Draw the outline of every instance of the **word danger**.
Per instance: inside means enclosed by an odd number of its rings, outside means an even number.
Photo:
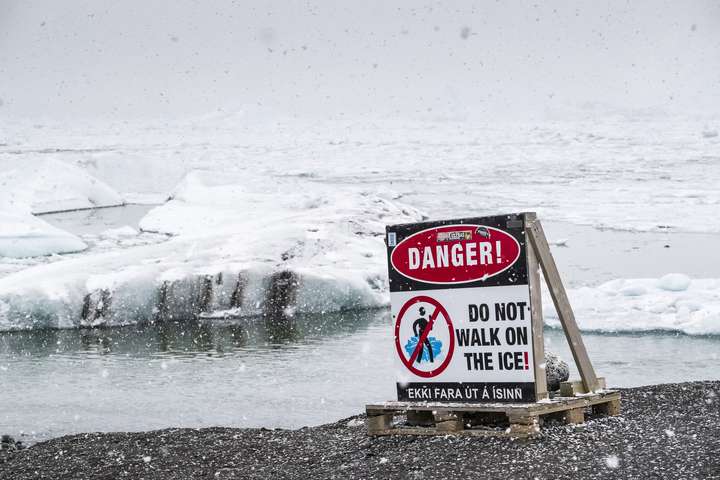
[[[426,246],[421,248],[409,247],[407,251],[408,257],[408,266],[409,270],[428,269],[484,265],[492,265],[496,263],[502,263],[501,250],[501,242],[480,241],[473,242]]]

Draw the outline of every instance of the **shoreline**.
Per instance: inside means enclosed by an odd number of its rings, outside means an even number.
[[[443,436],[425,437],[412,436],[368,437],[363,414],[329,424],[295,430],[241,429],[236,428],[170,429],[146,432],[81,434],[55,438],[0,457],[0,480],[141,478],[156,479],[347,478],[720,478],[720,381],[703,381],[649,386],[621,389],[623,406],[621,416],[592,419],[581,425],[545,425],[537,438],[523,441],[511,439]]]

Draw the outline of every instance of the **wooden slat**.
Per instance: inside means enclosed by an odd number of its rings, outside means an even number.
[[[576,364],[585,387],[590,392],[595,391],[599,388],[596,375],[588,355],[578,327],[558,270],[549,248],[540,220],[536,220],[526,226],[526,231],[540,263],[547,284]]]
[[[366,406],[366,411],[369,416],[396,413],[400,414],[410,411],[438,411],[492,413],[502,413],[508,415],[516,415],[520,416],[550,413],[576,407],[584,407],[613,400],[620,399],[620,392],[613,390],[576,397],[557,397],[542,403],[506,404],[460,403],[429,403],[393,401],[380,404],[371,404]]]
[[[560,387],[560,395],[563,397],[571,397],[580,394],[585,394],[590,393],[586,389],[582,381],[567,381],[565,382],[561,382]],[[604,377],[597,377],[598,385],[599,389],[606,389],[606,382]]]
[[[367,417],[367,427],[369,432],[372,433],[386,430],[392,427],[392,422],[393,414],[386,414],[384,415],[375,415]]]
[[[378,436],[407,435],[419,435],[423,436],[446,435],[450,434],[454,436],[489,437],[526,437],[530,435],[519,434],[510,436],[506,430],[490,429],[470,429],[460,430],[455,432],[439,431],[434,428],[414,427],[394,427],[389,429],[370,433],[371,435]]]
[[[526,404],[512,404],[506,407],[504,414],[510,428],[498,427],[497,412],[484,404],[438,404],[431,406],[427,404],[411,402],[389,402],[379,405],[367,405],[366,410],[368,414],[367,425],[369,435],[443,435],[504,436],[522,438],[527,438],[539,433],[544,416],[555,414],[567,423],[580,423],[584,421],[584,410],[590,406],[597,413],[617,416],[620,412],[620,393],[616,391],[601,392],[580,397],[557,397],[542,403]],[[392,420],[394,415],[407,415],[409,425],[395,424]],[[419,419],[427,426],[411,426]],[[483,413],[489,414],[487,418],[483,418]],[[470,412],[476,414],[471,417]]]
[[[564,419],[566,424],[579,424],[584,423],[585,419],[584,414],[584,408],[576,408],[574,409],[566,410],[564,413],[565,418]]]
[[[620,399],[617,399],[604,403],[593,406],[593,410],[597,413],[606,415],[611,416],[616,416],[620,414],[621,407],[621,403]]]
[[[545,364],[544,343],[541,288],[540,281],[539,264],[533,247],[529,240],[527,231],[525,235],[527,258],[528,277],[530,292],[531,322],[533,337],[533,350],[535,377],[535,387],[536,401],[542,400],[548,398],[547,383]],[[536,220],[536,215],[533,211],[524,214],[525,225],[528,225]]]

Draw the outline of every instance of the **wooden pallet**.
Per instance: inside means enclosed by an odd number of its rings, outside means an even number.
[[[585,410],[591,409],[593,414],[613,416],[620,414],[620,395],[618,391],[607,390],[602,392],[572,397],[555,397],[540,403],[512,404],[494,403],[490,404],[401,402],[389,402],[366,406],[368,434],[373,435],[446,435],[503,436],[525,438],[538,434],[543,421],[554,419],[567,424],[577,424],[585,422]]]

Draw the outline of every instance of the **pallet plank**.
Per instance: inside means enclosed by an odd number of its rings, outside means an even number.
[[[584,423],[585,419],[584,410],[583,408],[575,408],[573,409],[569,409],[564,412],[564,417],[565,423],[570,424],[580,424]]]
[[[561,396],[566,397],[570,397],[575,396],[579,394],[585,394],[589,393],[582,381],[568,381],[560,383],[560,392]],[[606,381],[604,377],[597,377],[598,385],[599,389],[606,389]]]
[[[569,424],[583,423],[585,419],[584,410],[591,406],[596,413],[617,416],[620,412],[620,393],[616,391],[605,391],[573,397],[556,397],[540,403],[514,404],[452,404],[401,402],[388,402],[376,405],[367,405],[366,409],[368,416],[367,426],[369,435],[444,435],[505,436],[521,438],[527,438],[539,433],[544,416],[554,416]],[[395,415],[406,415],[407,425],[392,423]]]
[[[385,414],[383,415],[375,415],[367,417],[367,425],[368,431],[372,433],[385,430],[391,428],[392,424],[393,414]]]
[[[619,416],[621,408],[621,403],[620,398],[616,400],[612,400],[608,402],[602,404],[598,404],[593,406],[593,411],[596,413],[603,414],[609,416]]]

